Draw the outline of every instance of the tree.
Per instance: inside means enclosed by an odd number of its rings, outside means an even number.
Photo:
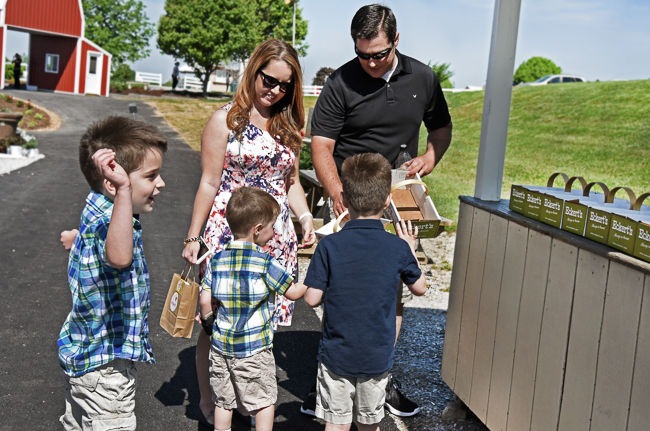
[[[317,85],[321,86],[325,84],[326,79],[334,72],[334,69],[327,67],[323,67],[318,70],[313,80],[312,85]]]
[[[82,0],[86,25],[85,32],[86,37],[113,55],[112,66],[113,70],[126,61],[132,62],[148,57],[150,51],[148,47],[150,38],[154,35],[154,26],[149,21],[144,11],[145,5],[139,0]]]
[[[207,88],[211,74],[215,71],[219,63],[230,60],[241,61],[249,57],[261,38],[257,15],[257,3],[253,1],[229,0],[165,0],[165,15],[161,16],[158,26],[157,46],[163,54],[171,55],[176,59],[183,59],[187,65],[193,68],[196,76],[202,80],[204,98],[207,94]]]
[[[514,75],[514,80],[515,84],[519,84],[523,82],[531,82],[548,75],[556,74],[560,74],[562,71],[561,67],[557,66],[553,61],[542,57],[532,57],[520,65]]]
[[[111,81],[120,82],[130,82],[135,80],[135,71],[132,70],[131,67],[124,63],[123,63],[115,67],[111,75]]]
[[[258,18],[260,22],[259,27],[261,30],[261,41],[271,38],[275,38],[282,40],[291,44],[293,35],[293,1],[298,2],[298,0],[294,0],[286,5],[284,0],[257,0],[258,6]],[[302,19],[302,9],[296,7],[296,21],[295,48],[300,56],[305,56],[309,45],[304,43],[308,30],[308,22]]]
[[[439,81],[442,88],[453,88],[453,83],[449,80],[454,76],[455,72],[449,70],[450,66],[450,63],[439,63],[437,62],[432,65],[430,60],[427,65],[434,71]]]

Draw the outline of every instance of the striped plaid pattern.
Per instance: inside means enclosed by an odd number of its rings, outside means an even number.
[[[82,213],[78,234],[71,249],[68,264],[68,279],[72,297],[72,308],[59,334],[58,347],[60,364],[66,374],[74,377],[82,375],[116,358],[151,363],[155,362],[148,338],[148,314],[150,303],[149,277],[142,244],[142,229],[139,221],[134,218],[133,239],[133,260],[131,266],[120,270],[110,267],[107,262],[105,246],[106,237],[113,209],[113,202],[92,190],[86,200],[87,204]]]
[[[275,307],[275,294],[284,294],[293,281],[293,277],[271,256],[263,252],[261,248],[255,244],[242,241],[231,241],[225,249],[215,255],[210,262],[210,271],[207,271],[202,283],[202,288],[211,291],[212,297],[219,305],[213,328],[212,344],[222,355],[239,358],[248,357],[272,347],[273,339],[272,318]]]

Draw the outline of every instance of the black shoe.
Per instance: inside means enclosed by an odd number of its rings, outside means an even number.
[[[308,415],[315,416],[316,400],[316,386],[314,385],[311,389],[309,394],[301,406],[300,411],[304,414]]]
[[[390,374],[386,390],[385,408],[392,414],[397,416],[406,417],[413,416],[420,412],[419,406],[414,402],[408,399],[399,391],[400,385],[398,381],[394,379]]]

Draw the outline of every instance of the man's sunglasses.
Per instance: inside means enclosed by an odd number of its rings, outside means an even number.
[[[294,84],[291,82],[281,82],[277,79],[273,77],[266,74],[260,70],[259,73],[262,77],[262,82],[264,87],[270,90],[274,89],[278,85],[280,92],[285,93]]]
[[[369,54],[360,52],[355,43],[355,52],[358,57],[363,60],[368,60],[371,58],[376,60],[380,60],[387,56],[393,48],[394,47],[394,43],[395,42],[391,43],[390,47],[380,52],[373,54]]]

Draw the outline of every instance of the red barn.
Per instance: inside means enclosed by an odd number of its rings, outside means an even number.
[[[81,0],[0,0],[0,89],[4,88],[5,74],[5,57],[12,58],[14,53],[8,53],[6,47],[7,29],[30,33],[28,72],[28,85],[36,87],[40,90],[78,94],[92,94],[108,96],[110,81],[110,66],[112,55],[84,37],[85,23]]]

